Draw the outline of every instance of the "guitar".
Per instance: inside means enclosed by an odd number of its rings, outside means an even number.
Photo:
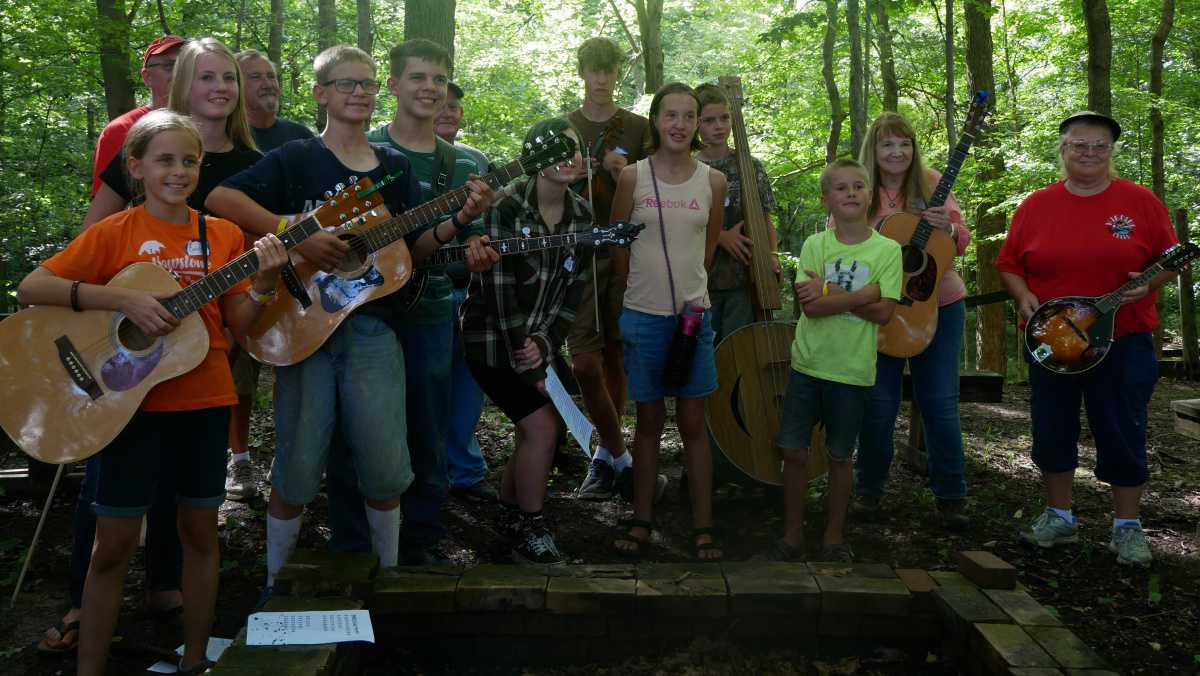
[[[902,247],[903,280],[901,286],[901,296],[891,320],[878,330],[878,351],[896,357],[910,357],[923,352],[932,340],[937,327],[938,293],[942,277],[951,266],[957,250],[953,239],[942,230],[936,228],[918,215],[901,212],[886,218],[878,229],[881,234],[900,243]],[[959,139],[942,176],[927,204],[930,208],[942,206],[949,195],[987,111],[988,92],[978,91],[972,101]]]
[[[304,292],[315,301],[307,306],[281,291],[266,308],[242,340],[243,347],[257,360],[277,367],[298,363],[314,353],[355,309],[370,301],[392,294],[404,286],[412,275],[411,258],[402,237],[462,207],[470,193],[465,185],[407,211],[399,216],[380,219],[367,215],[366,226],[340,227],[334,232],[351,247],[333,272],[325,273],[298,254],[292,253],[292,261]],[[559,133],[529,144],[520,158],[481,178],[495,190],[523,174],[529,174],[573,156],[575,152],[575,141]],[[378,210],[359,208],[365,214]]]
[[[1107,356],[1113,341],[1115,317],[1121,305],[1120,298],[1124,292],[1145,284],[1163,271],[1177,271],[1185,268],[1200,255],[1200,248],[1188,241],[1171,247],[1151,266],[1116,290],[1099,297],[1068,296],[1054,299],[1039,305],[1025,326],[1025,347],[1033,361],[1051,372],[1071,375],[1083,373],[1099,365]]]
[[[176,292],[160,302],[180,323],[174,331],[162,337],[149,337],[120,312],[92,310],[77,313],[66,307],[42,306],[25,309],[0,323],[0,395],[6,403],[0,407],[0,426],[23,452],[44,463],[66,464],[90,457],[108,445],[131,420],[149,391],[157,384],[193,370],[207,357],[209,345],[208,331],[196,311],[259,270],[258,254],[252,249],[184,289],[167,270],[149,262],[133,263],[114,276],[106,285],[157,293]],[[278,235],[289,250],[329,224],[347,221],[353,210],[338,214],[353,195],[359,209],[379,206],[369,179],[364,184],[340,188],[326,203]]]

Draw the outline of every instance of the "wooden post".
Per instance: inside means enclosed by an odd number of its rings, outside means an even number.
[[[1198,345],[1197,324],[1194,289],[1194,275],[1191,268],[1187,268],[1179,274],[1179,297],[1183,346],[1183,371],[1189,379],[1200,378],[1200,345]],[[1180,208],[1175,211],[1175,227],[1178,239],[1182,242],[1188,240],[1187,210]]]

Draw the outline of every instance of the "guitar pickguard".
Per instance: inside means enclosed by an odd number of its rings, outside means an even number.
[[[330,273],[319,272],[314,276],[316,285],[319,289],[322,308],[328,313],[335,313],[354,302],[357,298],[367,292],[372,288],[382,286],[384,282],[384,277],[376,267],[372,264],[361,274],[355,277],[347,278]]]
[[[164,353],[164,342],[161,338],[156,341],[153,349],[148,353],[136,355],[121,349],[113,356],[104,362],[101,368],[101,378],[110,391],[124,391],[134,388],[140,383],[153,371],[160,361]]]

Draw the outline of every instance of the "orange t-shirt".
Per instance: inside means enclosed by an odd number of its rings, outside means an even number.
[[[105,284],[124,268],[139,261],[155,263],[176,275],[183,287],[204,278],[204,262],[199,240],[197,211],[191,210],[188,226],[162,221],[149,214],[142,205],[115,214],[94,224],[77,237],[63,250],[42,264],[58,277],[93,284]],[[180,411],[232,405],[238,402],[228,361],[229,345],[223,330],[223,319],[218,302],[214,300],[201,308],[199,312],[209,334],[210,348],[205,360],[195,369],[185,374],[163,382],[151,389],[141,407],[145,411]],[[209,273],[243,253],[244,242],[242,230],[229,220],[206,216],[206,235],[209,245]],[[250,285],[249,280],[242,280],[227,291],[224,296],[246,293]]]

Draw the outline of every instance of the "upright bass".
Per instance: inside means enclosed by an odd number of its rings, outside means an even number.
[[[718,80],[728,99],[735,145],[735,155],[740,181],[741,208],[745,225],[743,231],[752,239],[750,273],[753,289],[756,321],[732,332],[717,346],[715,356],[719,388],[705,400],[706,421],[712,442],[729,461],[748,477],[767,484],[782,485],[782,457],[774,442],[780,428],[780,413],[790,374],[790,347],[794,336],[795,322],[773,321],[773,313],[780,309],[779,279],[775,273],[772,259],[777,253],[770,250],[770,225],[764,215],[742,112],[744,98],[740,78],[736,76],[722,76]],[[827,472],[823,440],[823,427],[814,432],[808,464],[810,478]]]

